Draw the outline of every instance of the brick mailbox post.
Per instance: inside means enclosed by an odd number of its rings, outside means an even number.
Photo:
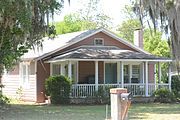
[[[110,88],[111,100],[111,120],[128,120],[128,109],[131,103],[131,98],[130,93],[127,93],[127,89],[123,88],[112,88],[111,90]]]

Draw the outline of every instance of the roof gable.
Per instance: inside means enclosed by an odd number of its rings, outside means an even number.
[[[44,54],[37,58],[37,59],[41,59],[46,57],[59,51],[79,42],[85,40],[85,39],[94,35],[100,32],[101,32],[120,42],[133,49],[139,52],[145,53],[147,54],[151,54],[147,52],[137,46],[136,46],[129,42],[119,37],[113,33],[108,30],[107,30],[103,28],[99,28],[99,29],[90,30],[82,32],[81,33],[76,35],[75,37],[70,39],[67,41],[65,42],[67,43],[62,46],[58,46],[60,47],[56,49],[46,53],[47,54]]]

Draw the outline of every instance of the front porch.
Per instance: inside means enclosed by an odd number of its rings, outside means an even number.
[[[159,84],[154,84],[152,83],[148,84],[148,89],[146,89],[146,84],[140,83],[133,83],[129,84],[124,84],[124,88],[127,88],[129,93],[130,92],[131,92],[133,96],[137,96],[148,97],[152,95],[154,91],[158,88],[167,88],[167,89],[169,88],[169,84],[166,83],[162,84],[163,83]],[[79,98],[94,97],[96,94],[96,85],[94,84],[73,84],[71,90],[71,95],[70,93],[71,98]],[[110,88],[123,88],[121,87],[122,85],[120,84],[98,84],[98,88],[103,90],[105,93],[105,94],[108,93]],[[146,96],[146,92],[148,90],[147,94]]]
[[[131,61],[126,60],[116,61],[103,60],[99,61],[86,60],[62,60],[64,61],[52,62],[51,63],[51,75],[60,75],[58,74],[64,75],[70,78],[71,79],[73,84],[71,90],[71,95],[70,93],[71,98],[83,98],[92,97],[96,95],[97,91],[102,90],[106,93],[108,93],[110,88],[127,88],[129,92],[130,92],[135,96],[140,96],[147,97],[151,96],[156,89],[164,87],[169,89],[170,91],[171,89],[171,78],[170,71],[171,67],[169,67],[169,76],[168,83],[162,83],[161,80],[161,63],[157,61],[139,61],[135,60]],[[158,65],[158,71],[156,74],[156,65]]]

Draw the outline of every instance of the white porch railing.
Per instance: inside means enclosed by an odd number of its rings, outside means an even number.
[[[149,83],[148,86],[148,95],[150,95],[151,96],[156,89],[163,88],[167,88],[168,89],[169,88],[169,84],[165,83],[157,84],[156,85],[152,83]]]
[[[127,88],[129,93],[130,92],[131,92],[133,96],[144,96],[145,94],[145,84],[141,84],[140,82],[140,84],[136,83],[137,84],[132,83],[134,84],[124,84],[124,88]]]
[[[71,93],[71,97],[78,98],[79,97],[83,98],[89,96],[94,96],[95,90],[95,84],[75,84],[73,85],[72,86]]]
[[[94,84],[74,84],[73,86],[72,84],[71,93],[71,97],[74,98],[82,98],[91,97],[95,96],[96,92],[95,87],[96,89],[96,85]],[[137,84],[131,83],[133,84],[124,84],[124,88],[127,88],[129,93],[130,92],[131,92],[133,96],[145,96],[146,86],[145,84],[139,83],[135,83]],[[157,88],[161,88],[163,87],[168,88],[169,84],[156,84],[156,85],[152,83],[149,83],[148,86],[148,95],[151,96],[156,89]],[[121,84],[98,84],[98,88],[101,89],[103,89],[104,92],[109,92],[109,89],[112,88],[121,88]]]

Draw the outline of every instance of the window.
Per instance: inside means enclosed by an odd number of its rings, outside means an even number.
[[[94,45],[103,45],[104,43],[104,39],[102,38],[95,38],[94,41]]]
[[[135,75],[139,75],[140,71],[140,66],[138,65],[132,65],[132,74]]]
[[[140,65],[132,65],[132,77],[131,82],[134,83],[138,83],[140,79]]]
[[[22,85],[27,85],[29,82],[29,76],[30,70],[29,69],[30,63],[28,62],[24,62],[20,64],[20,69],[21,81]]]
[[[129,83],[129,66],[128,65],[124,65],[124,83]]]
[[[60,75],[60,69],[61,65],[59,64],[52,64],[52,75]]]

